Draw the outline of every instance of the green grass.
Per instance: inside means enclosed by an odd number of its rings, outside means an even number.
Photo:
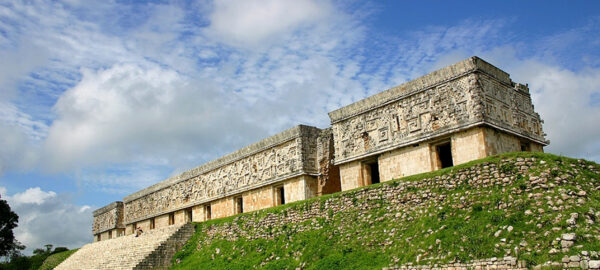
[[[369,269],[385,267],[391,264],[431,264],[515,255],[533,265],[550,261],[560,261],[562,256],[575,254],[583,250],[600,252],[600,242],[592,236],[600,234],[598,220],[594,225],[586,224],[585,212],[600,211],[600,191],[595,189],[600,183],[600,176],[587,169],[589,165],[599,167],[594,163],[542,153],[510,153],[471,162],[454,167],[284,205],[264,210],[196,224],[197,232],[181,251],[174,256],[174,269],[246,269],[250,268],[273,269]],[[462,169],[485,163],[496,166],[500,172],[515,177],[508,185],[475,188],[467,182],[452,189],[440,187],[427,190],[436,200],[429,198],[422,204],[401,211],[401,205],[392,203],[381,193],[376,199],[356,198],[357,194],[366,189],[383,189],[386,185],[395,186],[402,182],[452,176]],[[263,218],[304,212],[316,206],[323,210],[326,203],[337,204],[349,199],[356,209],[342,212],[325,211],[324,215],[304,222],[283,224],[275,227],[261,228],[251,227]],[[575,246],[568,253],[548,254],[551,248],[557,247],[553,240],[572,229],[565,222],[573,212],[579,213],[578,227],[573,228],[579,238]],[[587,191],[587,200],[577,202],[577,197],[565,199],[564,204],[568,209],[554,212],[548,202],[560,199],[563,193],[576,193],[581,190]],[[504,160],[534,157],[538,163],[527,175],[519,175],[517,165]],[[529,177],[546,174],[554,186],[546,189],[531,189]],[[236,227],[239,231],[235,236],[207,234],[207,231],[226,227]],[[423,195],[425,190],[413,187],[405,190],[400,196]],[[553,178],[571,174],[568,184],[558,184]],[[256,240],[248,236],[267,235]],[[525,215],[527,210],[533,211],[534,215]],[[506,229],[510,226],[514,227],[511,233]],[[530,196],[540,193],[540,198]],[[498,238],[493,235],[500,230]]]
[[[74,250],[70,250],[50,255],[43,263],[39,270],[50,270],[55,268],[56,267],[65,260],[71,255],[77,251],[79,249],[72,249]]]

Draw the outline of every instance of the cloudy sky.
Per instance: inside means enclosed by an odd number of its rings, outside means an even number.
[[[327,112],[476,54],[511,74],[513,80],[529,84],[536,109],[545,121],[544,128],[551,143],[547,152],[600,161],[600,2],[595,1],[481,1],[340,1],[330,0],[156,1],[152,2],[89,0],[35,1],[0,1],[0,194],[20,216],[17,238],[31,250],[49,244],[74,248],[91,241],[92,211],[137,190],[300,123],[322,127],[330,125]]]

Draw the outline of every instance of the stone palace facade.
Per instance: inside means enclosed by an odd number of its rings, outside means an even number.
[[[136,227],[140,227],[145,231],[188,222],[199,222],[262,209],[326,194],[341,191],[452,166],[496,154],[518,151],[541,151],[548,143],[542,130],[542,121],[534,109],[527,85],[513,82],[507,73],[475,56],[336,110],[329,113],[332,127],[324,129],[299,125],[125,197],[122,201],[114,202],[94,212],[93,232],[95,242],[134,233]]]

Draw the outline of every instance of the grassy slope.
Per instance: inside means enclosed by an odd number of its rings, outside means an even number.
[[[600,241],[594,237],[600,234],[599,220],[592,225],[585,223],[587,219],[594,220],[596,216],[584,214],[600,210],[600,176],[584,168],[590,165],[598,167],[595,163],[581,163],[577,160],[539,153],[509,153],[434,172],[409,177],[363,188],[371,189],[386,185],[393,185],[398,181],[410,181],[451,174],[456,170],[484,162],[497,163],[502,159],[520,157],[535,157],[539,166],[529,171],[532,175],[547,173],[551,183],[557,178],[573,175],[568,184],[556,185],[546,190],[534,190],[529,193],[529,176],[520,176],[508,186],[473,189],[469,184],[450,190],[440,188],[428,191],[437,196],[443,196],[443,200],[435,201],[419,206],[397,218],[392,206],[386,200],[372,200],[368,202],[379,207],[337,213],[329,212],[327,217],[315,218],[302,224],[289,224],[273,228],[261,228],[262,233],[283,232],[272,239],[249,240],[243,236],[233,240],[207,234],[205,229],[214,226],[229,226],[234,223],[247,230],[255,230],[239,224],[245,219],[260,219],[272,213],[285,214],[288,209],[300,210],[315,202],[325,203],[358,191],[353,190],[246,214],[242,220],[237,216],[197,224],[197,232],[184,248],[174,257],[182,261],[172,269],[245,269],[250,268],[283,269],[369,269],[385,267],[391,264],[417,263],[421,264],[442,263],[455,260],[466,261],[474,259],[515,255],[515,248],[519,248],[518,257],[532,264],[539,264],[550,260],[559,262],[563,255],[575,254],[582,250],[600,251]],[[565,253],[549,254],[550,249],[559,247],[553,240],[567,232],[576,232],[578,236],[577,245]],[[549,201],[554,202],[562,198],[565,211],[552,211]],[[579,213],[576,228],[567,226],[566,221],[573,212]],[[585,201],[572,195],[565,199],[564,194],[575,194],[584,190],[587,194]],[[296,230],[307,226],[314,229],[300,232]],[[510,166],[502,165],[501,170],[515,170]],[[410,189],[406,191],[418,194],[423,191]],[[353,201],[358,207],[366,201]],[[513,226],[513,230],[508,233],[507,226]],[[502,229],[498,238],[493,234]],[[526,216],[527,209],[534,213]],[[542,196],[530,196],[535,192]],[[547,163],[540,164],[541,159]],[[457,208],[461,204],[466,207]]]
[[[53,269],[66,259],[72,254],[78,250],[79,249],[72,249],[74,250],[70,250],[58,253],[51,255],[44,261],[42,265],[39,269],[42,270],[48,270]]]

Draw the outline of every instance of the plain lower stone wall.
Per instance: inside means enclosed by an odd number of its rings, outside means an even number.
[[[518,138],[509,134],[490,128],[485,128],[485,142],[486,150],[488,155],[495,155],[501,153],[510,152],[521,151],[521,140]]]
[[[233,198],[227,198],[219,199],[219,200],[212,202],[211,203],[211,217],[214,219],[219,218],[226,217],[230,216],[234,214],[234,202]]]
[[[340,165],[341,190],[348,190],[371,184],[370,175],[367,164],[371,162],[377,161],[381,180],[383,182],[403,177],[431,171],[442,168],[435,148],[441,144],[450,142],[452,154],[453,164],[457,165],[489,156],[509,152],[521,151],[520,145],[523,140],[513,135],[487,127],[475,127],[463,131],[457,132],[448,137],[432,140],[382,153],[374,159],[370,158],[346,163]],[[529,142],[530,150],[536,152],[543,152],[543,146],[534,142]]]
[[[178,210],[180,211],[176,211],[174,215],[174,223],[177,224],[183,224],[187,223],[187,215],[185,210]]]
[[[465,163],[474,160],[483,158],[489,155],[486,151],[484,128],[478,127],[452,134],[451,144],[452,150],[453,163],[456,165]],[[513,152],[511,151],[505,151],[501,153],[508,152]]]
[[[519,138],[515,136],[498,130],[493,128],[484,128],[485,140],[485,144],[487,155],[496,155],[502,153],[510,152],[521,151],[521,143],[529,143],[530,151],[535,152],[543,152],[543,145],[525,139]]]
[[[204,205],[197,205],[192,208],[193,214],[193,222],[201,222],[206,221],[206,211],[205,213],[206,204],[202,204]]]
[[[161,228],[169,226],[169,214],[164,214],[166,215],[162,215],[155,218],[155,224],[156,228]]]
[[[150,223],[150,219],[146,220],[144,220],[136,223],[137,227],[139,227],[143,230],[141,231],[149,231],[151,228]],[[135,232],[135,227],[134,230]]]
[[[343,191],[352,189],[360,187],[365,185],[362,178],[362,174],[361,170],[362,166],[360,161],[353,161],[348,163],[340,165],[339,168],[340,170],[341,188]]]
[[[310,198],[316,196],[317,190],[317,180],[315,177],[307,176],[301,176],[296,178],[289,180],[284,183],[284,187],[285,197],[286,203],[293,202]]]
[[[274,192],[272,186],[267,186],[244,193],[243,197],[244,209],[245,212],[254,211],[274,206],[274,198],[273,196]]]
[[[386,181],[425,172],[432,170],[430,148],[428,143],[422,143],[416,145],[403,148],[385,153],[379,156],[378,161],[379,170],[381,181]]]

